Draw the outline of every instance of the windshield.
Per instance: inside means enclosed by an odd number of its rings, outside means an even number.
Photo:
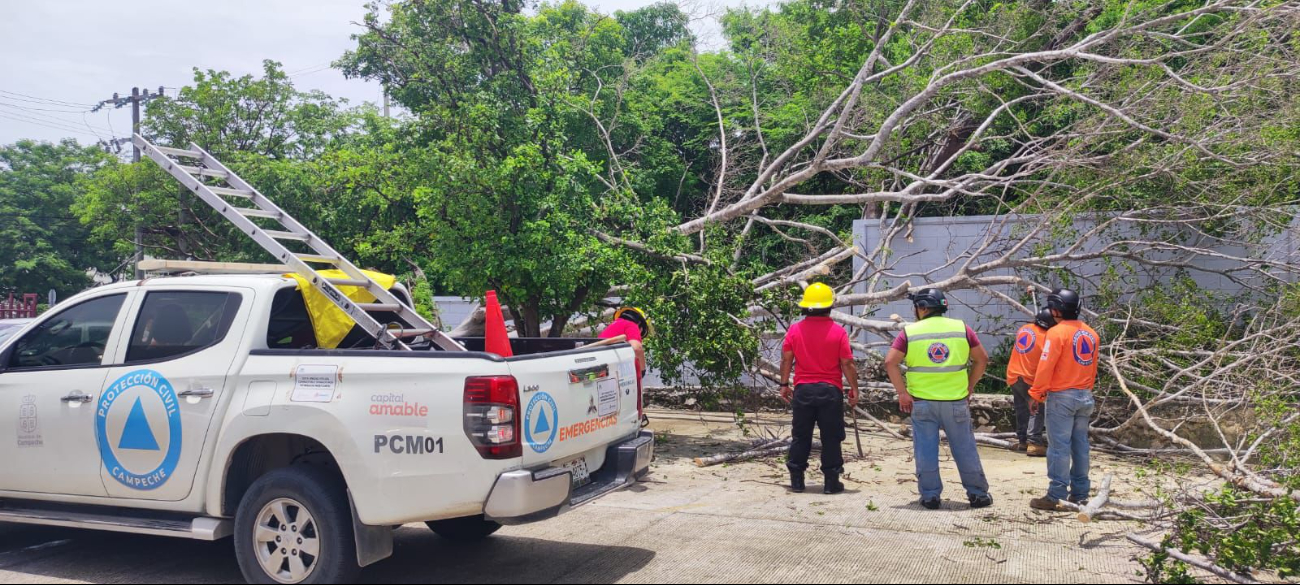
[[[2,343],[14,334],[18,332],[24,326],[21,324],[0,324],[0,343]]]

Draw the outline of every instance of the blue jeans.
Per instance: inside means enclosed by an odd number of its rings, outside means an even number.
[[[1071,496],[1077,499],[1089,497],[1091,487],[1089,475],[1090,469],[1090,454],[1089,431],[1091,417],[1095,410],[1095,401],[1090,391],[1077,389],[1049,393],[1046,404],[1047,431],[1050,441],[1048,452],[1048,473],[1050,480],[1048,498],[1057,501],[1064,500]]]
[[[942,402],[915,400],[912,418],[916,471],[922,500],[932,500],[940,497],[944,489],[939,469],[940,429],[946,433],[951,451],[959,471],[962,483],[969,497],[988,496],[989,485],[983,469],[975,440],[968,401]]]

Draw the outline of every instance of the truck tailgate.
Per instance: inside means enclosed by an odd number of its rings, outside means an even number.
[[[621,345],[609,349],[540,354],[536,357],[526,356],[509,360],[510,371],[519,383],[522,412],[523,464],[525,468],[570,464],[578,466],[574,471],[575,481],[585,480],[585,472],[595,472],[604,464],[605,446],[635,433],[639,428],[637,383],[634,352],[629,346]]]

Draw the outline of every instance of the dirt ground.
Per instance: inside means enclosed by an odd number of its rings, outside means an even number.
[[[1030,511],[1028,501],[1046,489],[1045,461],[988,447],[980,448],[997,504],[987,510],[970,510],[945,449],[944,475],[948,502],[936,512],[918,506],[910,444],[875,434],[862,434],[865,457],[848,462],[845,480],[850,492],[833,497],[820,494],[820,474],[810,474],[808,494],[788,493],[783,462],[773,459],[698,469],[692,457],[744,450],[749,441],[727,415],[698,415],[681,412],[650,412],[659,441],[658,457],[648,481],[547,522],[504,529],[487,542],[469,546],[448,545],[418,524],[399,529],[394,557],[365,570],[361,581],[377,583],[586,583],[629,582],[733,583],[852,582],[937,583],[1128,582],[1140,580],[1134,557],[1142,553],[1123,539],[1125,533],[1142,529],[1134,523],[1109,522],[1079,523],[1072,514]],[[83,531],[0,525],[0,583],[61,582],[215,583],[240,581],[230,542],[207,543]],[[1094,461],[1094,482],[1108,471],[1116,472],[1116,498],[1147,499],[1137,488],[1147,482],[1136,465],[1099,454]],[[781,416],[751,422],[751,432],[780,431]],[[856,455],[851,433],[844,452]]]

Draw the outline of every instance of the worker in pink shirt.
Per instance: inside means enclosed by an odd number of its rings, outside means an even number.
[[[806,288],[801,304],[805,318],[790,326],[783,343],[780,377],[782,398],[792,405],[792,441],[787,463],[791,476],[791,490],[801,494],[805,489],[805,475],[811,450],[814,425],[820,429],[822,443],[821,462],[825,479],[824,494],[839,494],[845,489],[840,479],[843,469],[842,444],[846,437],[844,419],[845,379],[849,383],[848,404],[855,408],[858,401],[858,378],[848,333],[829,316],[833,305],[833,290],[825,284],[815,283]],[[794,375],[793,387],[789,381],[792,368]]]
[[[621,307],[615,314],[613,322],[599,333],[599,338],[606,339],[617,337],[621,335],[626,337],[627,341],[635,351],[637,374],[638,396],[638,408],[643,426],[649,422],[644,413],[642,382],[646,368],[646,355],[643,340],[653,334],[653,329],[645,312],[636,307]]]

